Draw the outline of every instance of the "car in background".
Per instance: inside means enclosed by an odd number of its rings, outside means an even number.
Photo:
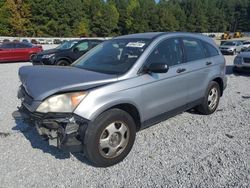
[[[38,39],[38,43],[41,44],[46,44],[46,43],[45,39]]]
[[[238,41],[234,40],[236,41],[227,41],[223,43],[222,44],[219,48],[223,55],[224,54],[229,54],[234,55],[240,52],[241,52],[241,51],[243,47],[243,45],[242,41]]]
[[[213,38],[217,37],[216,36],[215,34],[209,34],[208,37]]]
[[[250,47],[250,41],[245,41],[244,40],[243,45],[242,51],[244,51]]]
[[[59,39],[54,39],[53,43],[56,44],[61,44],[63,42]]]
[[[22,42],[25,43],[29,43],[29,40],[27,39],[23,39]]]
[[[47,39],[46,42],[46,44],[53,44],[53,40],[49,39]]]
[[[0,45],[0,62],[9,62],[26,61],[30,61],[31,58],[36,54],[42,51],[43,50],[41,46],[35,46],[30,43],[16,42],[7,42]]]
[[[36,55],[32,60],[33,65],[52,65],[67,66],[71,64],[80,57],[97,45],[103,42],[103,40],[95,39],[86,39],[82,40],[76,40],[66,41],[54,49],[46,50]]]
[[[234,64],[233,71],[236,72],[240,72],[244,70],[250,70],[250,47],[246,49],[244,50],[246,51],[242,52],[236,56],[234,60]]]
[[[38,41],[35,39],[31,39],[31,43],[34,44],[38,44]]]
[[[3,43],[7,43],[11,41],[8,39],[3,39]]]
[[[15,39],[11,42],[19,43],[20,41],[21,40]]]

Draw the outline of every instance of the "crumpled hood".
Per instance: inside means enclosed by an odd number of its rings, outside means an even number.
[[[89,89],[95,87],[114,82],[118,80],[116,75],[111,75],[99,73],[73,67],[46,66],[24,66],[19,69],[19,76],[20,80],[26,91],[33,99],[39,101],[43,100],[49,96],[59,92],[76,91],[80,91]]]

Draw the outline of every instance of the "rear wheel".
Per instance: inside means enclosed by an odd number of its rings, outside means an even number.
[[[202,104],[197,107],[197,110],[201,113],[205,115],[208,115],[214,113],[218,106],[221,94],[220,87],[218,83],[214,81],[211,81],[209,85],[206,92],[204,99]]]
[[[94,166],[104,167],[111,166],[123,160],[128,154],[132,148],[135,139],[136,131],[136,126],[134,121],[132,117],[126,112],[122,110],[118,109],[112,109],[107,111],[102,114],[90,125],[86,131],[84,139],[84,152],[89,161],[93,163]]]
[[[59,60],[56,64],[56,65],[61,66],[69,66],[71,64],[66,60]]]

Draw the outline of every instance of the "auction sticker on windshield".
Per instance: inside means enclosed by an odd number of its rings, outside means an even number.
[[[126,46],[126,47],[130,47],[141,48],[146,45],[144,44],[146,43],[140,42],[129,42]]]

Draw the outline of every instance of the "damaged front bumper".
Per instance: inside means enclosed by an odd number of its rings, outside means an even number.
[[[83,149],[83,144],[85,132],[89,121],[72,113],[46,113],[46,114],[35,112],[30,112],[26,107],[22,105],[18,110],[13,113],[13,117],[16,119],[22,119],[26,123],[31,126],[36,127],[38,133],[49,141],[49,145],[55,146],[61,149],[71,152],[81,152]]]

